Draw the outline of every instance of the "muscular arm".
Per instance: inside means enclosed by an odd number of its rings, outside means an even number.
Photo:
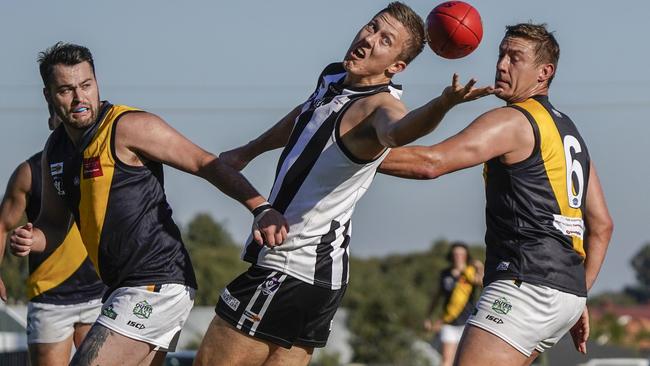
[[[28,162],[22,162],[15,170],[9,180],[6,189],[5,194],[0,205],[0,264],[4,256],[8,231],[16,227],[25,211],[27,204],[28,196],[31,190],[31,170]]]
[[[7,185],[5,194],[0,205],[0,266],[5,255],[5,244],[7,240],[7,232],[12,229],[18,224],[27,205],[27,197],[31,189],[31,172],[29,164],[25,161],[16,168]],[[7,301],[6,287],[0,278],[0,299]]]
[[[257,138],[240,147],[219,154],[219,159],[224,163],[238,170],[242,170],[247,164],[258,156],[269,151],[286,146],[290,135],[293,129],[295,122],[301,111],[303,105],[299,105],[292,110],[272,127]]]
[[[382,163],[379,169],[381,173],[405,178],[418,179],[433,179],[445,174],[477,165],[499,156],[516,161],[522,160],[530,154],[534,145],[534,136],[530,125],[521,113],[511,108],[498,108],[481,115],[462,131],[440,143],[430,146],[410,146],[393,149]]]
[[[421,107],[406,114],[403,105],[395,101],[391,102],[387,99],[395,99],[389,96],[383,96],[385,100],[371,117],[371,123],[375,130],[379,141],[384,147],[395,147],[405,145],[433,131],[439,124],[447,112],[454,106],[461,103],[479,98],[494,92],[493,87],[473,88],[476,80],[471,80],[464,86],[458,83],[458,75],[454,74],[451,86],[447,87],[439,97],[435,98]]]
[[[231,198],[235,199],[251,210],[266,201],[241,174],[227,165],[222,163],[216,156],[202,149],[183,136],[157,116],[149,113],[132,113],[124,116],[117,127],[115,144],[116,152],[121,160],[130,162],[147,160],[160,162],[205,179]]]
[[[613,230],[613,222],[610,216],[599,179],[593,164],[590,164],[590,171],[589,184],[587,190],[585,220],[586,231],[585,244],[586,257],[584,262],[587,290],[592,287],[602,266]]]

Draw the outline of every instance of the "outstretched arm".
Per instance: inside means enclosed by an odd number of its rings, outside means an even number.
[[[393,149],[382,163],[379,169],[381,173],[405,178],[418,179],[433,179],[448,173],[480,164],[498,156],[504,156],[510,154],[521,154],[529,145],[531,150],[534,145],[534,136],[530,125],[521,113],[511,108],[498,108],[481,115],[462,131],[440,143],[430,146],[409,146]]]
[[[220,161],[218,157],[202,149],[183,136],[157,116],[145,112],[126,114],[117,126],[115,145],[116,152],[119,158],[124,161],[144,160],[157,161],[205,179],[227,195],[241,203],[252,212],[259,207],[263,207],[267,200],[236,170]],[[282,215],[273,209],[264,212],[264,217],[258,217],[255,222],[257,226],[261,228],[261,232],[257,229],[253,232],[259,244],[263,243],[261,235],[264,234],[264,242],[270,246],[278,245],[284,241],[288,227]]]
[[[287,142],[295,124],[295,120],[300,114],[303,105],[299,105],[290,112],[272,127],[257,138],[240,147],[219,154],[219,158],[222,162],[239,171],[246,167],[247,164],[258,156],[268,151],[286,146]]]
[[[422,106],[404,115],[403,108],[397,108],[388,101],[373,113],[371,122],[376,132],[379,142],[385,147],[395,147],[405,145],[433,131],[439,124],[447,112],[456,105],[494,93],[495,89],[491,86],[479,88],[474,88],[476,80],[472,79],[465,85],[460,84],[458,74],[453,74],[452,85],[445,88],[441,95]]]

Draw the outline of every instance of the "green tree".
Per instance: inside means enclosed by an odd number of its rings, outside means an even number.
[[[199,288],[195,298],[195,305],[201,305],[214,306],[217,302],[221,291],[228,283],[238,275],[246,270],[247,264],[239,259],[241,249],[235,242],[230,234],[221,223],[214,221],[209,214],[201,213],[195,216],[188,224],[183,233],[185,243],[191,257]]]
[[[631,261],[632,267],[635,270],[637,279],[641,285],[647,288],[650,287],[650,243],[646,243],[636,254]]]
[[[9,241],[10,231],[6,238],[4,259],[0,263],[0,270],[1,276],[7,291],[8,303],[27,303],[26,280],[29,274],[28,259],[24,257],[17,257],[11,254],[9,248]],[[28,221],[24,214],[18,225],[19,226],[23,225]]]
[[[351,273],[349,285],[343,306],[349,310],[348,325],[353,335],[352,345],[354,352],[354,361],[364,363],[387,363],[395,365],[418,365],[424,362],[421,357],[411,346],[416,338],[426,336],[422,332],[422,323],[433,292],[438,285],[440,271],[449,264],[446,259],[450,244],[444,240],[437,240],[428,251],[403,255],[394,255],[384,258],[359,259],[351,258],[350,269]],[[470,247],[473,257],[480,259],[484,257],[481,247]]]
[[[10,253],[7,244],[6,249],[5,256],[0,265],[1,273],[1,277],[7,290],[8,302],[11,303],[24,303],[27,301],[26,288],[26,279],[28,275],[28,262],[27,258],[14,256]]]
[[[633,257],[631,260],[631,265],[635,273],[638,284],[637,286],[630,286],[625,288],[625,293],[630,296],[636,299],[637,302],[644,303],[650,301],[650,243],[646,243]]]

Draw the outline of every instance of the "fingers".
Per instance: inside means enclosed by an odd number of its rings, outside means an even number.
[[[10,249],[12,254],[19,257],[23,257],[28,256],[31,250],[31,247],[27,246],[20,246],[14,245],[14,243],[10,244]]]
[[[464,89],[464,93],[466,94],[470,93],[470,92],[475,84],[477,83],[477,80],[473,78],[465,85]]]
[[[460,88],[459,81],[459,75],[456,73],[454,73],[452,77],[452,86],[454,89],[458,89]]]
[[[265,243],[264,242],[261,231],[257,227],[257,225],[254,225],[253,228],[253,238],[256,243],[261,246]]]
[[[269,210],[268,213],[264,214],[254,226],[254,240],[260,245],[264,245],[272,248],[280,245],[286,240],[289,229],[288,225],[283,215],[274,210]]]

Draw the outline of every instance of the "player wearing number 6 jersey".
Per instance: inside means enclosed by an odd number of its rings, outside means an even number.
[[[460,342],[454,365],[530,365],[539,353],[553,346],[569,329],[579,352],[585,353],[589,327],[585,303],[588,289],[592,286],[603,262],[613,227],[598,178],[584,141],[570,118],[552,105],[548,97],[548,90],[559,60],[559,45],[544,25],[520,24],[508,27],[501,45],[496,70],[497,97],[507,102],[507,106],[489,111],[480,116],[461,132],[438,144],[428,147],[417,146],[394,149],[382,163],[380,171],[397,176],[427,179],[483,163],[486,188],[486,241],[487,249],[484,284],[485,288]]]

